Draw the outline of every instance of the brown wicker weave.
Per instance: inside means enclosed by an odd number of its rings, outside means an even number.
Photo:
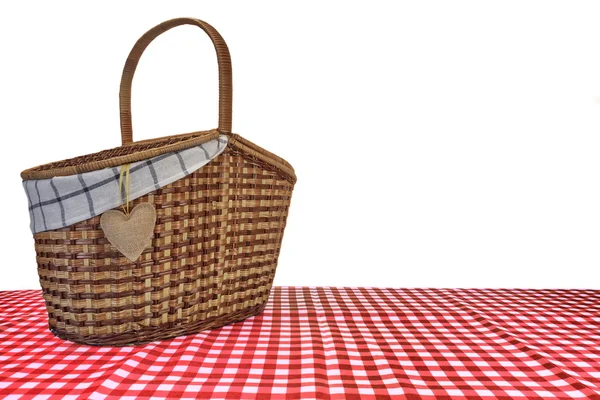
[[[227,149],[207,165],[183,178],[133,201],[133,205],[147,201],[155,205],[157,217],[152,243],[135,262],[130,262],[105,239],[98,216],[65,228],[34,234],[39,276],[48,311],[50,330],[59,337],[81,343],[95,345],[129,345],[189,334],[235,322],[260,313],[266,304],[273,281],[292,192],[296,178],[292,167],[284,160],[231,132],[231,64],[226,44],[213,27],[197,19],[181,18],[164,22],[142,36],[131,51],[123,72],[120,95],[122,140],[123,147],[32,168],[21,173],[24,179],[42,179],[120,165],[199,144],[215,138],[219,133],[229,135]],[[220,105],[219,129],[132,143],[130,91],[133,75],[141,54],[151,41],[161,33],[183,24],[196,25],[208,33],[216,48],[219,66]]]

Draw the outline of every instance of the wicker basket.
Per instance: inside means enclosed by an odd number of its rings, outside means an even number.
[[[231,132],[232,84],[230,56],[226,44],[217,31],[205,22],[189,18],[178,18],[160,24],[143,35],[134,46],[124,67],[120,90],[122,147],[44,165],[22,171],[23,180],[41,180],[116,167],[198,145],[222,135],[227,135],[227,146],[223,152],[203,167],[184,177],[132,201],[133,205],[146,202],[154,205],[157,219],[150,246],[133,262],[126,258],[107,240],[101,227],[99,215],[63,228],[34,233],[39,277],[48,312],[50,330],[60,338],[91,345],[129,345],[189,334],[235,322],[260,313],[265,307],[273,281],[292,192],[296,179],[293,168],[284,160]],[[198,26],[209,35],[216,49],[219,69],[219,129],[132,143],[131,104],[131,84],[136,67],[145,48],[161,33],[184,24]]]

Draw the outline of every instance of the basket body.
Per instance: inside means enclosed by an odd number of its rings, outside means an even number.
[[[119,94],[122,146],[27,169],[21,173],[30,206],[31,229],[34,235],[38,272],[49,317],[50,330],[60,338],[89,345],[130,345],[190,334],[242,320],[260,313],[265,307],[273,281],[292,193],[296,178],[293,168],[283,159],[232,133],[232,81],[230,53],[221,35],[206,22],[193,18],[177,18],[160,23],[140,37],[129,54],[123,70]],[[219,74],[219,120],[217,129],[189,133],[133,142],[131,107],[131,90],[134,73],[144,50],[159,35],[180,25],[191,25],[202,29],[212,41],[216,52]],[[143,206],[152,216],[147,226],[134,219],[133,226],[145,230],[134,253],[125,250],[126,258],[107,238],[101,222],[110,209],[124,204],[125,214],[111,212],[112,216],[128,218],[130,202],[132,207],[144,203],[154,206]],[[154,162],[178,159],[174,173],[166,163]],[[121,237],[134,238],[136,229],[127,228]],[[151,175],[150,186],[143,180]],[[132,178],[130,171],[141,171]],[[119,178],[118,190],[114,178]]]
[[[60,338],[91,345],[129,345],[189,334],[235,322],[260,313],[266,304],[273,281],[295,178],[283,173],[265,160],[273,155],[238,137],[231,140],[225,151],[207,165],[187,176],[133,201],[133,205],[146,202],[155,205],[157,217],[152,243],[135,262],[129,261],[109,243],[99,225],[100,217],[94,217],[66,228],[34,234],[39,276],[48,313],[50,329]]]

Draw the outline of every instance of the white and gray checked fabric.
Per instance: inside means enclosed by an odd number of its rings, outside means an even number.
[[[124,204],[124,195],[119,189],[120,166],[68,176],[63,176],[40,180],[24,180],[23,185],[29,201],[30,224],[31,232],[36,233],[61,228],[80,222]],[[191,148],[164,154],[147,160],[130,164],[130,182],[129,199],[133,200],[175,181],[197,170],[208,163],[225,149],[227,144],[227,137],[223,135],[216,139]]]

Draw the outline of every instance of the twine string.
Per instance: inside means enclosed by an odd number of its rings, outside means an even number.
[[[130,178],[130,163],[121,166],[119,180],[119,190],[121,194],[122,201],[124,201],[122,206],[123,212],[127,215],[129,215],[130,208],[129,207],[129,200]],[[125,187],[123,191],[123,183]],[[124,193],[124,198],[122,197]]]

